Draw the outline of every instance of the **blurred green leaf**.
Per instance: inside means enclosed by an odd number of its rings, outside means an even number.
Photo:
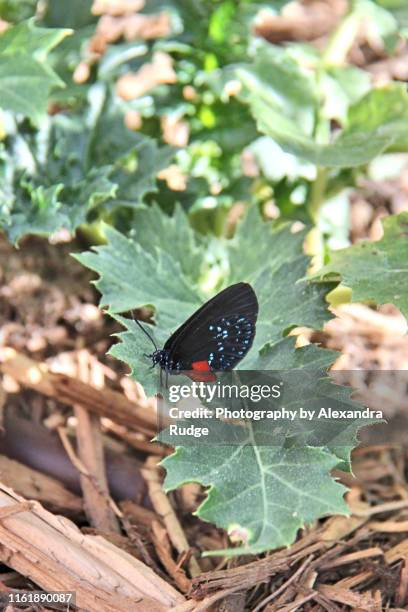
[[[47,108],[48,98],[50,91],[53,87],[61,87],[63,84],[56,74],[51,71],[46,67],[29,57],[21,57],[17,56],[12,58],[4,56],[0,58],[0,107],[30,117],[33,121],[38,122],[45,113]]]
[[[255,96],[260,95],[263,101],[272,109],[283,114],[293,122],[301,124],[304,131],[311,133],[317,104],[316,91],[313,72],[302,67],[298,61],[292,56],[290,51],[270,45],[260,45],[256,52],[256,59],[253,65],[240,66],[237,70],[237,74],[250,93],[249,98],[251,104],[251,93]],[[256,112],[253,117],[258,121]]]
[[[51,90],[56,87],[62,87],[63,83],[46,62],[47,54],[69,34],[70,30],[37,28],[30,22],[24,22],[5,31],[0,37],[0,107],[27,116],[37,123],[46,113],[49,95]]]
[[[408,316],[408,295],[405,290],[408,271],[408,212],[383,219],[384,235],[380,241],[363,241],[345,249],[338,250],[331,253],[329,263],[316,274],[314,278],[341,280],[341,284],[348,287],[352,290],[352,301],[367,302],[374,302],[378,304],[390,303],[396,305],[407,318]]]
[[[34,16],[37,6],[38,0],[0,0],[0,18],[12,23],[30,18]]]
[[[53,28],[58,27],[72,28],[79,29],[97,20],[92,14],[91,11],[93,0],[70,0],[68,3],[64,0],[46,0],[44,10],[43,20],[46,25]]]
[[[342,126],[346,122],[348,111],[351,105],[356,103],[366,94],[370,91],[371,85],[369,74],[363,70],[352,66],[346,66],[344,67],[330,67],[321,75],[321,88],[324,94],[323,106],[321,112],[322,116],[330,120],[337,120]]]
[[[358,15],[362,18],[368,37],[382,41],[385,47],[388,52],[394,52],[398,39],[398,22],[394,15],[384,6],[379,5],[379,3],[371,0],[357,0],[356,5],[354,9]]]
[[[40,61],[44,61],[51,50],[59,44],[63,39],[72,34],[72,30],[59,28],[44,28],[35,26],[33,20],[30,20],[16,25],[8,29],[0,35],[0,56],[17,55],[25,55],[33,57]]]
[[[23,137],[17,133],[13,139],[13,145],[9,152],[4,152],[1,167],[3,178],[3,185],[0,191],[0,214],[1,224],[11,240],[16,243],[26,233],[46,235],[64,227],[73,233],[77,227],[89,219],[89,214],[102,205],[106,211],[113,211],[120,206],[139,207],[147,195],[156,190],[156,175],[169,161],[173,150],[168,147],[160,148],[155,141],[145,136],[131,132],[124,125],[122,116],[118,114],[107,116],[104,111],[104,98],[97,102],[94,95],[94,108],[88,109],[88,115],[78,114],[57,114],[38,131],[31,131]]]
[[[304,131],[303,127],[272,105],[268,92],[264,92],[264,87],[252,79],[248,79],[245,73],[241,72],[241,77],[249,92],[249,103],[260,130],[269,135],[285,150],[320,166],[337,167],[350,167],[365,164],[388,148],[399,149],[404,148],[408,132],[408,124],[405,117],[408,112],[408,95],[403,85],[398,84],[390,85],[380,90],[372,90],[354,105],[350,107],[346,128],[329,144],[321,144],[313,140],[312,135]]]

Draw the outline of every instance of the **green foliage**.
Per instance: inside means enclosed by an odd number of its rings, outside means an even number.
[[[347,507],[343,499],[345,489],[328,475],[336,465],[338,460],[330,453],[318,448],[294,448],[260,447],[248,445],[244,447],[218,446],[209,449],[205,446],[189,446],[177,448],[176,453],[162,462],[168,473],[165,483],[166,489],[171,490],[188,482],[198,482],[210,488],[208,496],[197,512],[198,516],[225,528],[232,538],[245,540],[247,545],[231,549],[212,551],[218,555],[256,554],[269,549],[292,544],[299,528],[326,514],[347,514]]]
[[[259,129],[273,138],[286,151],[320,166],[337,167],[348,167],[357,166],[367,163],[386,150],[405,151],[408,132],[408,95],[404,85],[394,85],[381,90],[373,90],[349,108],[345,129],[337,136],[333,143],[323,144],[313,140],[312,131],[314,126],[310,124],[309,132],[305,132],[302,126],[308,123],[302,115],[296,121],[291,117],[284,96],[280,96],[283,108],[277,109],[266,89],[257,79],[253,80],[249,72],[242,70],[240,75],[249,92],[249,101],[253,113],[256,117]],[[309,120],[313,113],[314,108],[310,107]],[[279,80],[279,87],[283,84]]]
[[[329,238],[338,230],[319,217],[324,205],[353,185],[358,173],[365,173],[364,165],[384,151],[407,151],[408,142],[406,131],[407,95],[402,85],[393,84],[382,88],[374,88],[367,72],[344,61],[360,22],[364,19],[368,32],[391,52],[400,24],[394,13],[400,6],[366,0],[356,1],[322,53],[302,42],[276,46],[252,35],[253,23],[260,10],[278,13],[286,2],[221,1],[177,2],[156,0],[142,9],[146,17],[169,12],[172,30],[153,40],[111,40],[98,61],[92,60],[87,82],[72,81],[77,64],[91,61],[89,48],[99,19],[90,13],[91,0],[70,2],[69,10],[61,0],[50,0],[43,5],[38,23],[20,21],[36,11],[34,2],[27,14],[10,1],[7,8],[19,23],[0,36],[0,90],[3,108],[28,116],[38,127],[38,134],[29,137],[40,141],[47,104],[58,116],[50,118],[51,131],[58,132],[62,114],[73,132],[92,129],[92,105],[102,87],[107,99],[100,111],[98,139],[91,148],[92,169],[80,162],[79,180],[72,188],[70,172],[65,176],[66,162],[57,182],[39,168],[34,179],[18,172],[25,162],[16,151],[14,134],[4,122],[6,163],[2,175],[13,176],[12,201],[2,208],[2,222],[11,238],[17,240],[32,227],[34,232],[47,234],[62,226],[73,232],[79,225],[103,218],[128,232],[135,218],[130,209],[144,201],[155,201],[168,213],[178,201],[188,212],[194,227],[203,233],[222,235],[228,233],[228,212],[237,200],[262,206],[273,199],[282,220],[293,219],[317,223]],[[134,74],[149,63],[158,51],[170,55],[177,82],[159,84],[144,95],[124,101],[115,94],[118,78],[130,72]],[[118,151],[120,169],[111,170],[115,149],[106,155],[98,154],[99,147],[105,151],[111,144],[109,123],[113,114],[119,124],[128,111],[140,113],[140,121],[137,169],[129,162],[124,172],[123,150]],[[185,176],[186,188],[179,191],[170,190],[165,181],[156,182],[157,173],[170,163],[171,151],[161,146],[163,134],[161,122],[165,116],[186,123],[190,142],[171,159]],[[255,156],[255,174],[243,174],[241,156],[246,150]],[[74,138],[64,144],[64,158],[80,158]],[[127,143],[133,135],[123,127],[119,135]],[[317,165],[329,171],[319,182]],[[259,133],[267,134],[271,144],[266,146]],[[28,136],[18,123],[18,136]],[[240,79],[245,88],[240,93],[237,88]]]
[[[405,289],[408,270],[408,212],[383,219],[384,235],[382,239],[375,242],[363,241],[345,249],[331,252],[329,263],[317,272],[319,278],[340,280],[343,285],[352,289],[352,301],[373,302],[377,304],[391,303],[397,306],[406,317],[408,316],[408,296]]]
[[[63,86],[62,82],[57,75],[46,62],[47,54],[65,37],[70,34],[70,30],[58,29],[51,30],[35,27],[30,21],[12,27],[0,36],[0,99],[2,108],[11,110],[16,113],[20,113],[30,118],[37,123],[46,112],[50,92],[53,88]]]
[[[0,18],[12,23],[32,17],[35,13],[37,2],[37,0],[0,0]]]
[[[28,233],[46,235],[63,228],[73,233],[77,227],[95,217],[102,209],[111,216],[117,206],[133,207],[140,205],[146,195],[156,190],[156,174],[169,163],[172,153],[169,147],[158,147],[156,142],[148,137],[133,133],[125,128],[122,117],[116,113],[109,117],[104,111],[105,97],[95,96],[94,107],[89,109],[88,114],[56,115],[42,125],[41,129],[15,133],[10,140],[11,145],[3,154],[3,184],[0,194],[0,219],[10,239],[15,242]]]

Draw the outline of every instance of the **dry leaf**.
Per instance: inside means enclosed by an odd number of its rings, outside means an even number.
[[[254,153],[248,148],[243,150],[241,157],[241,165],[242,171],[245,176],[251,177],[255,177],[259,176],[260,172]]]
[[[81,61],[76,68],[73,75],[73,81],[78,84],[80,84],[84,83],[89,79],[90,75],[90,68],[89,64],[85,61]]]
[[[0,34],[6,31],[9,27],[10,26],[9,22],[6,21],[0,18]]]
[[[261,9],[256,17],[254,27],[255,34],[262,37],[271,42],[279,42],[285,40],[313,40],[330,32],[347,11],[348,5],[347,0],[317,0],[313,2],[304,3],[296,2],[291,2],[287,4],[279,15],[275,15],[268,9]]]
[[[136,131],[140,129],[142,125],[142,117],[141,113],[135,110],[128,110],[125,115],[125,124],[127,128]]]
[[[106,15],[119,16],[141,10],[145,4],[144,0],[94,0],[91,11],[93,15]]]
[[[101,56],[105,53],[107,46],[107,42],[103,35],[97,33],[90,39],[89,44],[89,51],[91,55]]]
[[[169,14],[165,12],[154,15],[147,15],[135,14],[125,18],[125,22],[123,32],[125,39],[131,41],[140,38],[145,40],[163,37],[169,35],[171,32],[171,19]]]
[[[152,62],[144,64],[136,73],[128,73],[119,78],[116,88],[118,96],[125,100],[131,100],[142,96],[158,85],[163,84],[170,84],[175,83],[177,79],[176,74],[173,68],[173,59],[167,53],[161,52],[156,52],[153,56]]]
[[[187,122],[182,120],[178,117],[173,115],[166,115],[161,118],[161,125],[163,132],[163,138],[165,142],[171,145],[179,147],[184,147],[188,144],[189,136],[189,126]]]
[[[185,85],[183,89],[183,98],[189,101],[193,101],[197,100],[198,97],[196,89],[193,86],[189,85]]]
[[[223,91],[224,93],[228,98],[237,96],[240,92],[242,88],[242,86],[241,82],[236,79],[234,79],[225,83],[224,89]]]
[[[123,36],[126,23],[128,17],[123,17],[117,18],[110,15],[104,15],[99,19],[96,31],[97,35],[98,35],[108,43],[115,42]]]
[[[157,176],[158,178],[166,181],[169,188],[174,191],[184,191],[187,186],[187,177],[176,164],[173,164],[159,172]]]

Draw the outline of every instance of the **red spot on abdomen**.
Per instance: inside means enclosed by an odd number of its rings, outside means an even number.
[[[189,376],[192,380],[200,382],[212,382],[217,380],[215,374],[211,371],[209,363],[206,361],[197,361],[192,363],[192,369],[194,370],[189,373]]]
[[[198,362],[193,362],[192,365],[193,370],[197,371],[206,372],[210,371],[210,366],[208,362],[206,361],[196,361]]]

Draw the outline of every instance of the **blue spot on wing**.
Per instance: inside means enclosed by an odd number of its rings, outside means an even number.
[[[214,321],[208,328],[210,332],[213,332],[212,337],[216,345],[216,351],[209,354],[208,362],[210,363],[213,370],[230,368],[235,366],[245,355],[248,351],[255,332],[255,326],[248,318],[242,315],[235,315],[229,318],[224,317],[217,321]]]

